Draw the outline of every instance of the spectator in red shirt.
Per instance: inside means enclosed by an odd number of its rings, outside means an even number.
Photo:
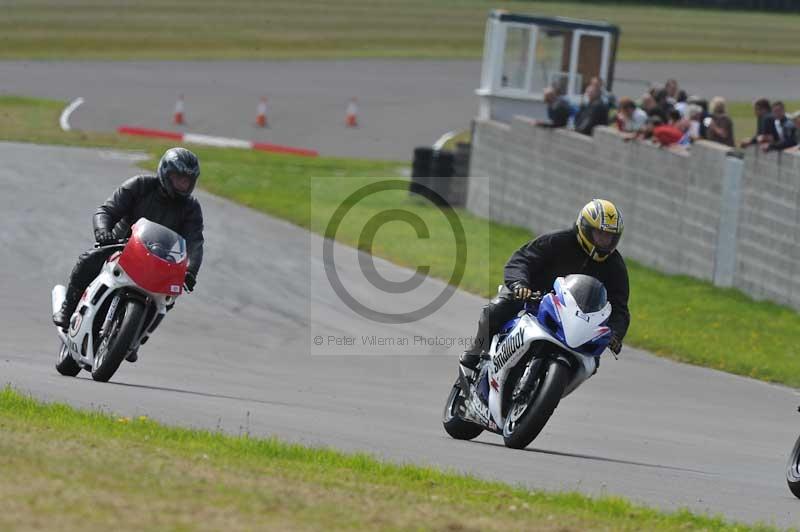
[[[679,144],[686,134],[686,132],[681,130],[680,128],[672,124],[665,124],[658,115],[649,117],[645,126],[635,134],[627,136],[624,140],[648,139],[659,146],[668,147]]]
[[[655,141],[662,146],[670,146],[680,143],[686,133],[678,127],[678,121],[674,121],[667,124],[662,123],[657,125],[654,124],[652,131],[652,136]]]

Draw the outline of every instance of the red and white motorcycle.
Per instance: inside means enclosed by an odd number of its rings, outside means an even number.
[[[182,292],[188,261],[185,240],[179,234],[157,223],[141,218],[132,227],[132,234],[126,243],[114,244],[110,246],[121,248],[107,259],[100,273],[87,288],[70,320],[67,332],[56,328],[62,343],[56,367],[61,375],[75,376],[83,369],[90,371],[94,380],[105,382],[112,377],[126,357],[144,344]],[[54,313],[60,308],[67,289],[62,285],[56,285],[52,291],[52,304]]]

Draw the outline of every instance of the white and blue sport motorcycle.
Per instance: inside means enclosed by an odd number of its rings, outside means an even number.
[[[526,303],[525,308],[493,337],[488,359],[484,358],[474,373],[459,365],[459,375],[448,397],[444,411],[443,424],[448,434],[456,439],[471,440],[486,430],[502,435],[506,447],[523,449],[537,437],[561,400],[595,373],[601,355],[607,347],[612,334],[607,324],[612,311],[603,283],[590,276],[575,274],[556,279],[553,291],[542,298],[538,305]]]

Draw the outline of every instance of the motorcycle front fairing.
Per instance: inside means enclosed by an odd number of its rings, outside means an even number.
[[[509,373],[536,342],[546,342],[554,345],[555,349],[549,351],[545,349],[540,350],[543,356],[551,355],[555,352],[571,354],[572,379],[565,389],[563,396],[568,395],[595,372],[598,363],[594,356],[587,356],[569,347],[554,336],[538,322],[535,316],[526,312],[521,316],[502,342],[499,342],[500,335],[495,335],[490,350],[491,358],[488,376],[489,382],[489,410],[494,422],[500,427],[504,426],[506,419],[502,416],[504,391]]]
[[[136,285],[148,293],[173,295],[181,295],[188,264],[188,256],[185,241],[180,235],[166,227],[143,218],[132,225],[132,233],[119,258],[119,265]]]
[[[107,314],[115,310],[105,306],[109,299],[119,294],[120,290],[128,288],[133,289],[138,289],[137,285],[118,264],[118,254],[109,259],[104,265],[100,273],[84,292],[76,310],[71,319],[69,327],[66,333],[58,328],[58,334],[67,346],[75,359],[85,367],[92,367],[97,346],[95,345],[96,319],[105,319]],[[149,296],[156,310],[152,318],[142,327],[145,333],[160,315],[165,315],[167,306],[174,299],[170,296],[156,294]],[[97,315],[101,310],[105,311],[103,316]]]

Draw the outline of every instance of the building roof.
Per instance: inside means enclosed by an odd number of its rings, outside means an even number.
[[[494,18],[504,22],[514,22],[541,26],[556,27],[567,29],[584,29],[611,33],[618,37],[620,30],[618,26],[602,21],[591,21],[561,17],[550,17],[535,15],[518,14],[512,13],[502,10],[493,10],[490,14],[490,18]]]

